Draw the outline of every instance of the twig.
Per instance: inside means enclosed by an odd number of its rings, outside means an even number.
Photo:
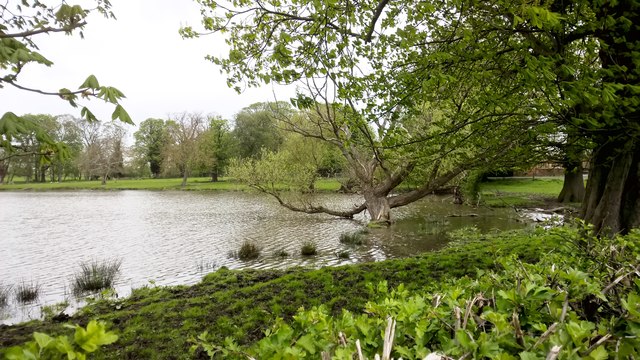
[[[456,331],[460,329],[461,327],[461,310],[460,308],[456,306],[454,309],[454,314],[456,319],[455,328]]]
[[[599,346],[606,341],[612,336],[611,334],[607,334],[603,336],[597,341],[597,342],[590,346],[584,354],[581,355],[584,357],[586,357]]]
[[[477,294],[472,300],[472,301],[468,303],[465,312],[464,319],[462,325],[462,329],[466,329],[469,317],[473,306],[478,300],[483,299],[483,295],[481,294]]]
[[[548,354],[546,358],[546,360],[554,360],[557,358],[562,347],[563,346],[554,345]]]
[[[361,360],[365,360],[363,355],[359,339],[357,339],[355,344],[356,346],[357,351],[358,355],[358,359]]]
[[[562,311],[560,319],[560,322],[564,322],[568,309],[569,302],[568,295],[569,297],[568,293],[565,293],[565,299],[563,305]]]
[[[518,344],[523,347],[525,346],[522,329],[521,328],[519,320],[519,316],[515,309],[514,309],[512,317],[513,327],[514,325],[516,338]]]
[[[533,346],[532,346],[527,350],[531,350],[535,348],[541,344],[554,332],[558,325],[558,324],[559,323],[555,322],[543,333]]]
[[[395,334],[396,321],[389,316],[387,326],[385,330],[385,334],[383,347],[382,360],[390,360],[391,353],[393,345]]]

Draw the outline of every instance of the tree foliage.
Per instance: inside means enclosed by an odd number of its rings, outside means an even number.
[[[74,108],[80,107],[81,116],[89,121],[98,121],[96,117],[87,106],[83,105],[84,100],[94,98],[102,100],[113,105],[112,119],[132,124],[132,119],[119,102],[125,97],[123,93],[114,87],[101,85],[95,76],[89,75],[84,82],[72,90],[64,87],[58,90],[44,90],[25,86],[19,81],[28,64],[50,66],[54,64],[38,51],[37,40],[49,34],[60,32],[70,35],[77,33],[82,37],[82,30],[87,23],[88,16],[93,13],[98,13],[108,17],[114,17],[110,9],[112,4],[107,0],[93,0],[94,8],[84,8],[78,5],[71,5],[63,1],[56,5],[52,5],[36,0],[26,0],[18,2],[7,2],[0,5],[0,89],[8,85],[26,91],[51,96],[56,96],[67,102]],[[10,153],[14,151],[13,140],[22,134],[35,134],[39,141],[56,147],[56,141],[48,136],[46,129],[42,129],[38,125],[11,112],[6,112],[0,116],[0,147]]]
[[[640,223],[638,175],[640,156],[638,117],[638,43],[640,36],[637,0],[609,2],[586,0],[535,2],[494,0],[489,2],[451,1],[390,2],[385,0],[367,1],[268,1],[255,3],[248,0],[240,0],[228,5],[212,1],[202,1],[204,29],[226,35],[230,49],[227,55],[208,57],[228,74],[228,83],[237,89],[243,84],[254,86],[271,81],[285,83],[306,82],[306,93],[294,101],[299,108],[310,108],[315,103],[329,103],[352,108],[351,129],[357,129],[370,141],[371,155],[378,160],[377,167],[385,168],[380,159],[389,159],[384,150],[400,148],[407,144],[421,144],[420,149],[444,149],[439,158],[449,158],[449,152],[470,143],[492,163],[502,159],[499,149],[510,148],[509,156],[541,151],[549,150],[535,145],[562,131],[580,136],[594,148],[582,216],[600,231],[614,232],[627,231]],[[409,133],[403,123],[421,113],[425,104],[443,114],[444,122],[429,125],[429,132]],[[472,168],[478,165],[468,151],[452,156],[458,167]],[[184,28],[183,36],[199,36],[193,28]]]

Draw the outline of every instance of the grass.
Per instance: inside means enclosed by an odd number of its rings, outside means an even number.
[[[304,256],[312,256],[317,255],[317,245],[313,242],[309,241],[305,241],[302,245],[300,251],[301,255]]]
[[[8,305],[12,287],[10,285],[6,285],[0,284],[0,308],[5,306]]]
[[[290,256],[290,254],[284,249],[282,249],[275,252],[275,256],[282,258],[285,258]]]
[[[237,258],[243,261],[247,261],[257,259],[260,255],[261,251],[259,247],[254,242],[250,241],[244,241],[241,245],[239,250],[237,252]]]
[[[471,236],[459,240],[453,247],[411,258],[336,267],[327,267],[316,270],[296,268],[284,270],[248,270],[236,271],[223,268],[204,277],[203,281],[193,286],[146,288],[135,290],[129,298],[121,299],[116,308],[114,301],[101,300],[85,308],[71,318],[68,322],[83,325],[94,318],[106,321],[119,337],[116,343],[99,350],[94,359],[182,359],[205,358],[200,354],[189,354],[189,337],[195,337],[207,329],[213,343],[222,344],[227,336],[233,337],[241,344],[251,343],[263,337],[265,330],[271,327],[276,316],[288,322],[300,307],[310,308],[324,303],[334,314],[340,314],[342,309],[361,312],[367,302],[376,300],[379,295],[374,286],[384,279],[392,289],[403,283],[408,291],[425,291],[450,278],[475,275],[479,269],[493,269],[500,266],[492,260],[498,255],[513,254],[524,262],[535,262],[541,254],[551,251],[559,240],[542,230],[533,232],[525,232]],[[4,328],[0,332],[0,348],[21,343],[30,338],[34,331],[45,332],[55,336],[61,334],[72,334],[72,330],[53,322],[34,321]]]
[[[364,230],[360,230],[358,231],[347,233],[342,233],[339,237],[339,242],[346,245],[363,245],[367,242],[364,236],[367,232]]]
[[[87,293],[96,293],[106,289],[112,288],[120,273],[122,261],[121,259],[113,259],[115,260],[100,261],[96,260],[80,263],[80,271],[75,274],[72,280],[72,290],[75,296],[80,296]]]
[[[23,304],[30,303],[35,301],[39,298],[41,286],[37,283],[32,282],[28,283],[23,281],[16,286],[14,291],[15,297],[17,302]]]
[[[340,259],[349,259],[350,257],[350,253],[347,251],[341,251],[336,254],[336,256]]]
[[[199,177],[197,178],[189,178],[187,185],[183,188],[181,185],[182,178],[160,179],[131,179],[109,180],[105,186],[101,186],[101,181],[65,181],[58,183],[29,183],[17,181],[13,184],[0,184],[0,190],[31,190],[38,191],[61,190],[202,190],[225,191],[245,191],[250,188],[243,184],[236,182],[232,179],[228,178],[223,178],[217,182],[211,182],[209,177]],[[337,191],[341,185],[336,179],[321,179],[316,182],[315,187],[316,191],[326,192],[331,191]]]
[[[549,178],[538,178],[534,179],[526,178],[490,180],[482,183],[480,187],[480,195],[481,203],[493,207],[541,207],[550,202],[554,202],[561,190],[563,185],[563,177],[551,177]]]

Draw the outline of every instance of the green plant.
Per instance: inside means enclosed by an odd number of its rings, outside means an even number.
[[[57,359],[66,358],[71,360],[76,359],[81,360],[86,359],[87,354],[92,353],[102,346],[114,343],[119,337],[113,333],[107,331],[104,323],[93,320],[88,323],[86,329],[80,326],[65,325],[66,328],[76,329],[72,340],[67,336],[52,337],[44,333],[36,332],[33,333],[34,340],[26,343],[20,346],[15,346],[8,349],[3,354],[5,359],[10,360],[27,360],[50,359]]]
[[[336,254],[339,259],[349,259],[350,257],[350,253],[347,251],[341,251]]]
[[[302,244],[301,249],[301,255],[304,256],[312,256],[317,254],[317,246],[314,242],[308,241],[306,241]]]
[[[0,284],[0,308],[6,306],[8,303],[12,287],[10,285],[6,285]]]
[[[37,283],[32,282],[28,283],[22,282],[16,286],[15,290],[15,294],[16,300],[20,303],[29,303],[35,301],[39,298],[41,286]]]
[[[194,348],[202,348],[209,356],[220,355],[226,358],[295,358],[316,357],[342,359],[369,358],[382,353],[382,358],[424,358],[433,352],[445,358],[556,359],[606,359],[609,353],[626,359],[640,352],[640,276],[636,270],[640,256],[640,231],[636,230],[626,236],[613,239],[596,238],[588,228],[583,231],[560,229],[554,231],[553,236],[561,239],[565,247],[544,255],[539,263],[528,264],[511,255],[498,258],[499,269],[492,271],[479,271],[474,278],[465,277],[443,282],[428,293],[411,292],[402,285],[389,292],[386,281],[370,287],[380,298],[366,304],[363,314],[344,311],[338,316],[332,315],[325,305],[300,310],[290,323],[278,318],[262,340],[242,347],[229,337],[220,345],[209,343],[207,333],[193,340]]]
[[[84,262],[80,264],[80,271],[75,274],[72,280],[72,290],[75,295],[78,296],[88,293],[96,293],[106,289],[113,288],[115,282],[119,276],[122,262],[119,258],[114,260],[102,261],[95,260]]]
[[[41,311],[42,317],[45,321],[49,321],[63,314],[65,310],[69,307],[69,301],[64,301],[55,304],[43,306],[41,307]]]
[[[366,243],[366,238],[365,240],[364,234],[366,234],[366,231],[361,230],[359,231],[348,233],[344,233],[340,234],[339,238],[339,242],[343,244],[350,245],[362,245]]]
[[[277,251],[276,250],[275,254],[277,257],[286,258],[284,257],[288,257],[291,255],[284,249],[282,249]]]
[[[260,256],[261,250],[254,242],[250,241],[244,241],[241,245],[237,253],[237,256],[240,260],[245,261],[257,259]]]

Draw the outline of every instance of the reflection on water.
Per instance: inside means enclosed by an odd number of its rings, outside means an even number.
[[[321,215],[309,215],[291,212],[279,206],[271,198],[243,192],[160,192],[140,191],[86,192],[0,192],[0,246],[3,255],[0,264],[0,285],[35,282],[41,286],[41,296],[37,304],[29,306],[11,306],[0,311],[0,323],[10,323],[39,316],[39,306],[72,299],[69,289],[70,279],[81,262],[96,259],[122,259],[122,273],[117,290],[120,295],[125,295],[133,288],[153,283],[157,285],[193,284],[205,274],[224,266],[231,268],[282,268],[296,265],[318,267],[409,256],[441,247],[446,241],[446,231],[467,226],[475,226],[482,230],[518,228],[524,226],[509,209],[480,209],[451,205],[448,198],[431,197],[392,212],[397,224],[389,228],[371,230],[367,236],[368,244],[360,247],[351,247],[339,244],[339,234],[361,229],[366,221],[364,215],[352,221]],[[253,240],[262,247],[262,256],[253,262],[242,262],[227,256],[246,240]],[[348,207],[359,201],[357,196],[326,194],[318,196],[320,201],[333,206]],[[300,247],[306,241],[316,242],[319,256],[306,258],[299,255]],[[344,250],[350,251],[350,259],[339,259],[337,254]],[[284,259],[274,254],[282,249],[292,255]]]

